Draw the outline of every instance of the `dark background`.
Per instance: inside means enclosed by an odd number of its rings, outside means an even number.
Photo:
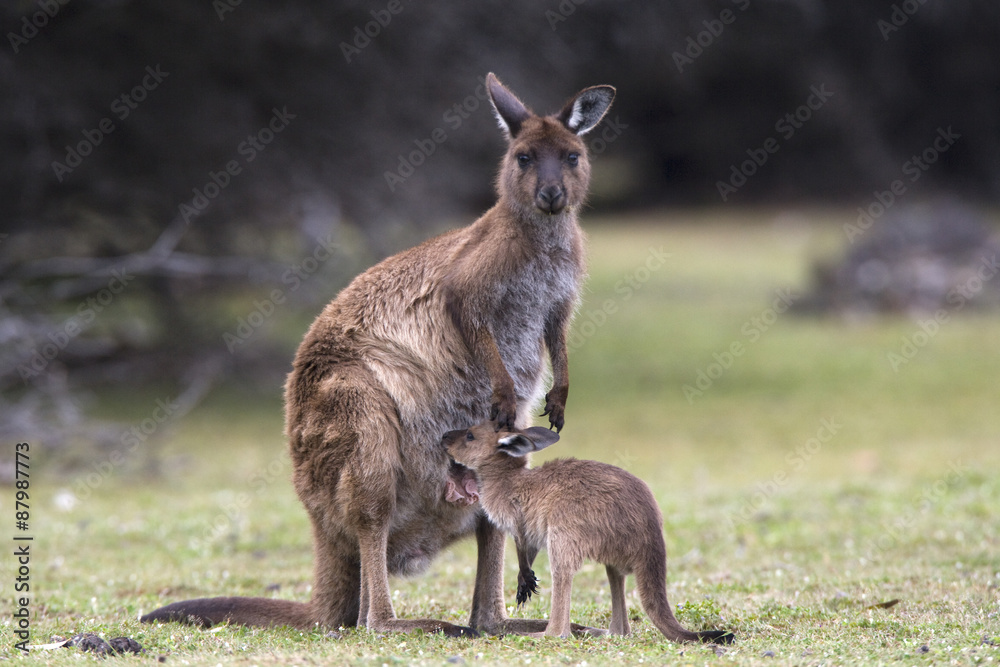
[[[191,406],[215,381],[281,377],[304,323],[351,276],[384,255],[448,226],[468,221],[493,202],[492,179],[503,143],[479,86],[491,70],[539,112],[555,111],[576,89],[597,84],[615,85],[619,93],[607,121],[588,138],[596,158],[592,207],[602,212],[661,206],[831,204],[855,210],[900,177],[906,162],[932,145],[941,130],[961,135],[916,185],[925,196],[944,194],[986,206],[1000,194],[1000,4],[986,0],[871,2],[859,0],[756,0],[652,3],[564,0],[422,4],[401,1],[248,3],[43,0],[3,3],[0,57],[0,217],[0,404],[4,436],[56,442],[100,441],[103,431],[85,419],[78,391],[90,386],[175,382]],[[717,187],[771,137],[779,148],[723,201]],[[796,112],[809,118],[791,133],[775,124]],[[803,108],[817,89],[832,94],[814,109]],[[279,309],[302,317],[270,318]]]

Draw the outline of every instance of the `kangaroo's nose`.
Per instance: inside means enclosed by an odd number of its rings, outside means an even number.
[[[559,212],[565,207],[566,199],[563,189],[557,185],[548,185],[539,189],[536,195],[535,202],[537,207],[545,213],[554,214]]]

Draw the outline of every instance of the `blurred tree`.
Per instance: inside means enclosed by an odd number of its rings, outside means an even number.
[[[962,137],[938,156],[919,186],[987,200],[1000,194],[1000,7],[986,0],[876,2],[805,0],[676,0],[671,3],[570,0],[459,3],[429,7],[396,0],[248,4],[237,0],[144,3],[101,0],[17,0],[0,8],[6,46],[0,52],[0,196],[4,200],[0,257],[2,409],[33,405],[35,424],[68,403],[58,395],[84,383],[179,381],[201,366],[223,374],[288,363],[288,344],[275,356],[264,340],[251,346],[235,332],[274,328],[271,320],[254,327],[275,290],[298,311],[313,312],[350,276],[380,256],[454,221],[467,220],[492,202],[491,179],[501,147],[480,82],[492,70],[541,111],[550,111],[581,86],[610,82],[620,90],[610,119],[589,138],[596,160],[594,204],[613,206],[820,200],[852,202],[889,186],[908,160],[931,146],[940,127]],[[26,420],[3,419],[10,437],[27,437]],[[100,310],[83,304],[107,292],[112,300]],[[47,386],[47,401],[28,400]]]

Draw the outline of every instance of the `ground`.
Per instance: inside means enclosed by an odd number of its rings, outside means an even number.
[[[808,285],[810,260],[844,248],[849,212],[767,213],[682,212],[589,221],[591,274],[571,342],[571,389],[562,441],[545,455],[595,458],[623,466],[649,483],[663,511],[669,559],[669,596],[682,623],[693,629],[724,627],[736,633],[738,642],[725,650],[668,643],[647,620],[629,582],[633,636],[559,641],[512,637],[460,640],[424,635],[381,635],[347,628],[335,636],[286,630],[141,625],[136,616],[171,600],[224,594],[261,595],[307,601],[312,573],[308,522],[292,491],[283,440],[280,390],[221,390],[193,414],[160,427],[159,476],[147,475],[130,453],[119,463],[96,461],[88,471],[65,475],[39,464],[31,473],[31,580],[32,644],[85,631],[136,638],[149,655],[112,659],[123,664],[146,664],[159,655],[169,664],[716,664],[995,664],[1000,658],[1000,476],[1000,410],[996,410],[1000,372],[1000,317],[963,311],[934,324],[923,315],[876,318],[805,318],[786,312]],[[467,541],[443,554],[425,576],[392,582],[398,614],[466,622],[473,585],[475,546]],[[611,607],[602,567],[587,564],[575,579],[572,615],[577,622],[606,627]],[[169,392],[103,396],[139,424]],[[67,649],[33,652],[25,664],[78,664],[96,659]],[[0,656],[15,657],[10,588],[1,603]],[[535,566],[542,590],[519,615],[542,616],[548,610],[548,568],[544,553]],[[506,581],[510,605],[514,604],[516,561],[510,548]]]

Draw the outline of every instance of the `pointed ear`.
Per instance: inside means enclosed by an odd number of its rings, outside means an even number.
[[[578,135],[585,134],[594,128],[602,119],[610,107],[615,96],[616,91],[614,87],[605,85],[587,88],[579,92],[575,97],[568,101],[564,107],[556,117],[568,129]]]
[[[488,91],[495,115],[501,128],[508,137],[515,137],[520,130],[522,123],[532,115],[525,105],[509,90],[503,85],[492,72],[487,75],[486,81]]]
[[[536,447],[535,443],[527,437],[519,433],[517,433],[498,439],[497,450],[513,457],[523,457],[535,451]]]
[[[560,437],[557,432],[544,427],[536,426],[525,429],[523,433],[529,437],[535,444],[536,450],[540,450],[558,442]]]
[[[522,457],[530,453],[546,448],[559,440],[559,434],[544,427],[530,427],[522,432],[506,436],[498,440],[498,450],[512,456]]]

